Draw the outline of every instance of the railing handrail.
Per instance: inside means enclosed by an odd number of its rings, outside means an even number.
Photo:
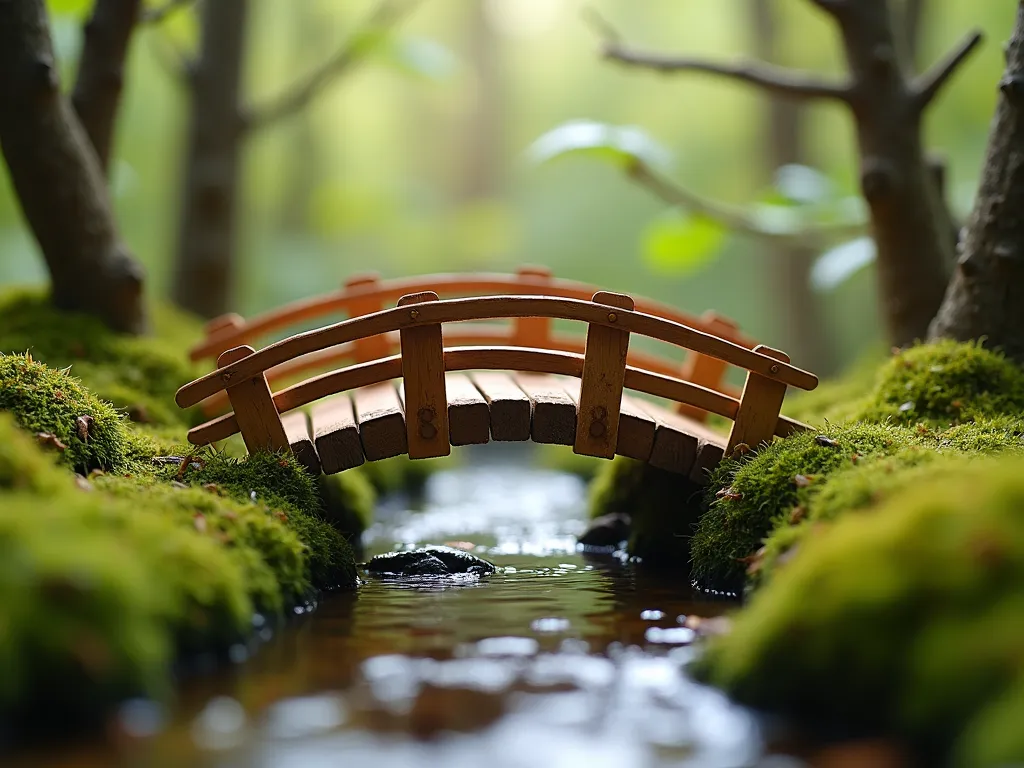
[[[445,372],[472,370],[505,370],[582,377],[585,356],[579,354],[517,347],[461,347],[443,350]],[[271,397],[279,414],[283,414],[330,396],[400,378],[402,374],[402,360],[399,354],[382,359],[350,366],[316,376],[281,390]],[[735,419],[740,405],[740,400],[687,381],[626,366],[624,385],[627,389],[692,405],[730,419]],[[187,437],[192,444],[202,445],[225,439],[240,431],[234,413],[228,413],[190,430]],[[796,429],[805,428],[799,422],[780,416],[775,433],[786,436]]]
[[[392,308],[353,318],[321,328],[297,334],[272,344],[236,362],[211,372],[180,388],[174,399],[181,408],[192,406],[236,383],[261,374],[268,369],[292,359],[348,342],[408,328],[474,320],[537,317],[577,321],[620,329],[661,341],[718,359],[776,381],[805,390],[813,389],[819,383],[813,374],[771,357],[674,321],[637,311],[614,308],[587,300],[542,296],[487,296],[432,301],[411,306]]]
[[[525,295],[544,295],[588,301],[600,288],[582,282],[548,277],[533,273],[515,274],[491,273],[467,274],[448,273],[380,281],[365,278],[330,294],[298,300],[243,321],[243,325],[220,332],[213,331],[189,352],[193,361],[216,355],[225,349],[241,345],[271,333],[276,330],[339,311],[350,312],[353,306],[370,301],[395,301],[404,295],[433,290],[440,295],[487,293]],[[640,298],[635,300],[637,311],[666,319],[697,329],[709,327],[707,321],[657,301]],[[737,330],[726,337],[740,346],[753,347],[756,343]]]

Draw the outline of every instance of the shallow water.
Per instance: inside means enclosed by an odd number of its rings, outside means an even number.
[[[533,469],[521,462],[479,463],[468,453],[465,467],[432,476],[420,509],[393,502],[385,505],[366,539],[369,554],[418,544],[459,542],[501,567],[497,574],[479,578],[367,581],[355,595],[329,595],[311,615],[298,616],[243,663],[190,679],[169,711],[148,702],[131,702],[113,719],[101,744],[52,749],[17,761],[18,765],[61,766],[363,766],[439,765],[444,767],[635,766],[793,766],[795,762],[766,757],[754,716],[688,679],[682,668],[693,653],[693,632],[681,624],[687,615],[714,616],[729,606],[701,600],[675,582],[646,575],[612,557],[590,558],[576,552],[575,537],[583,525],[586,487],[574,476]]]

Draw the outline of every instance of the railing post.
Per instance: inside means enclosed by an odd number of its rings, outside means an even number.
[[[240,328],[244,325],[244,319],[239,315],[235,313],[228,313],[214,318],[208,321],[204,327],[204,343],[215,342],[217,337],[231,333]],[[213,351],[210,356],[218,355],[227,348],[221,345]],[[190,354],[190,358],[194,361],[198,359],[195,354]]]
[[[442,329],[440,324],[400,329],[402,367],[409,457],[413,459],[446,456],[451,453],[445,375]],[[410,319],[416,319],[420,313],[414,305],[438,300],[437,293],[429,291],[400,297],[398,307],[409,307]]]
[[[592,323],[588,328],[585,356],[578,408],[576,433],[574,453],[612,459],[616,449],[629,341],[629,331]],[[627,295],[599,291],[593,298],[593,302],[609,306],[607,318],[611,324],[617,321],[615,309],[634,310],[634,301]]]
[[[732,455],[737,446],[744,445],[754,450],[764,443],[770,443],[775,433],[787,387],[785,383],[774,380],[753,372],[748,372],[743,390],[737,415],[730,434],[725,453],[727,457]],[[790,358],[785,353],[759,344],[754,351],[774,358],[784,363],[790,363]]]
[[[684,361],[680,377],[692,383],[717,391],[721,391],[722,381],[728,366],[726,362],[716,358],[694,352],[690,352]],[[712,311],[704,313],[701,318],[704,324],[706,332],[728,339],[738,331],[738,326],[734,322],[720,316]],[[678,413],[699,422],[707,421],[707,413],[687,404],[680,404],[676,407]]]
[[[522,317],[513,319],[512,343],[516,346],[544,349],[549,347],[552,322],[551,318]],[[539,284],[543,285],[551,282],[552,274],[550,270],[544,267],[534,266],[522,266],[515,272],[522,282]]]
[[[279,414],[273,399],[265,374],[261,372],[256,376],[228,387],[226,391],[243,439],[249,453],[282,450],[290,446]],[[250,346],[239,346],[223,352],[218,358],[217,363],[219,368],[238,362],[256,351]]]
[[[387,357],[390,352],[390,345],[385,335],[378,335],[354,340],[352,345],[354,362],[361,363]],[[380,311],[384,308],[380,297],[356,297],[349,302],[348,317],[352,318]],[[370,291],[379,286],[379,276],[375,273],[368,273],[350,277],[344,284],[343,288],[346,293],[365,290]]]

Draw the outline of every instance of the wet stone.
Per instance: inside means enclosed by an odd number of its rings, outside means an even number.
[[[616,547],[630,538],[631,519],[628,515],[619,513],[610,513],[593,519],[588,528],[579,538],[579,543],[587,547]]]
[[[375,556],[367,564],[367,571],[372,574],[406,576],[440,576],[456,574],[487,574],[495,571],[495,566],[489,562],[467,552],[450,547],[432,546],[411,551],[391,552]]]

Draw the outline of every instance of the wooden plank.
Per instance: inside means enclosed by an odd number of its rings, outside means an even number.
[[[615,453],[639,461],[648,462],[653,448],[656,430],[656,421],[642,408],[642,401],[627,394],[623,394],[620,406],[620,418]],[[565,379],[564,386],[571,398],[578,404],[580,389],[580,379]]]
[[[441,324],[402,328],[400,332],[403,378],[403,390],[406,415],[408,454],[413,459],[447,456],[451,454],[445,375],[444,351]],[[399,308],[409,307],[410,316],[414,321],[420,313],[419,305],[438,301],[438,294],[431,292],[402,296],[398,303]]]
[[[300,464],[315,476],[319,476],[321,472],[321,464],[313,442],[308,415],[302,411],[295,411],[282,416],[281,421],[291,450]]]
[[[475,372],[470,374],[470,378],[487,402],[489,409],[490,430],[491,438],[496,441],[526,441],[530,439],[532,407],[532,401],[515,382],[508,373],[496,372]]]
[[[690,352],[685,359],[680,378],[716,391],[724,391],[724,379],[728,366],[725,361],[695,352]],[[701,318],[705,325],[704,331],[726,339],[731,339],[737,335],[738,325],[732,321],[722,317],[713,312],[705,312]],[[708,412],[681,402],[677,407],[677,412],[694,420],[702,423],[707,420]]]
[[[227,388],[227,394],[233,410],[235,419],[249,454],[263,451],[279,451],[288,448],[289,443],[264,373],[260,373],[250,378],[241,381]],[[218,367],[233,364],[253,354],[255,350],[250,346],[240,346],[225,351],[218,358]]]
[[[764,443],[771,442],[775,434],[787,388],[785,383],[768,378],[752,371],[748,372],[739,408],[726,448],[726,455],[730,455],[739,447],[743,445],[755,450]],[[778,359],[782,363],[789,363],[789,357],[783,352],[759,344],[753,351]]]
[[[688,475],[691,480],[701,485],[706,484],[708,472],[719,464],[724,451],[726,437],[709,429],[705,425],[648,401],[640,401],[639,405],[656,421],[657,429],[650,460],[651,465],[672,472]]]
[[[612,459],[616,452],[621,403],[629,342],[629,332],[608,326],[593,324],[588,326],[586,350],[578,409],[574,453]],[[594,303],[608,305],[607,322],[617,322],[619,310],[633,310],[634,302],[628,295],[597,291],[593,298]]]
[[[529,397],[533,404],[530,436],[535,443],[573,445],[575,439],[577,415],[576,403],[569,396],[560,380],[551,376],[519,373],[514,376],[516,382]]]
[[[451,445],[456,446],[487,443],[490,438],[490,423],[491,417],[488,402],[466,374],[447,374],[445,378],[447,395],[450,436]]]
[[[362,465],[365,460],[352,402],[348,395],[341,394],[317,403],[313,408],[311,417],[315,448],[320,459],[322,469],[325,474],[333,474]]]
[[[366,460],[371,461],[380,460],[407,453],[408,448],[404,412],[399,396],[393,383],[385,383],[355,390],[352,394],[355,415],[358,425],[360,438]]]

